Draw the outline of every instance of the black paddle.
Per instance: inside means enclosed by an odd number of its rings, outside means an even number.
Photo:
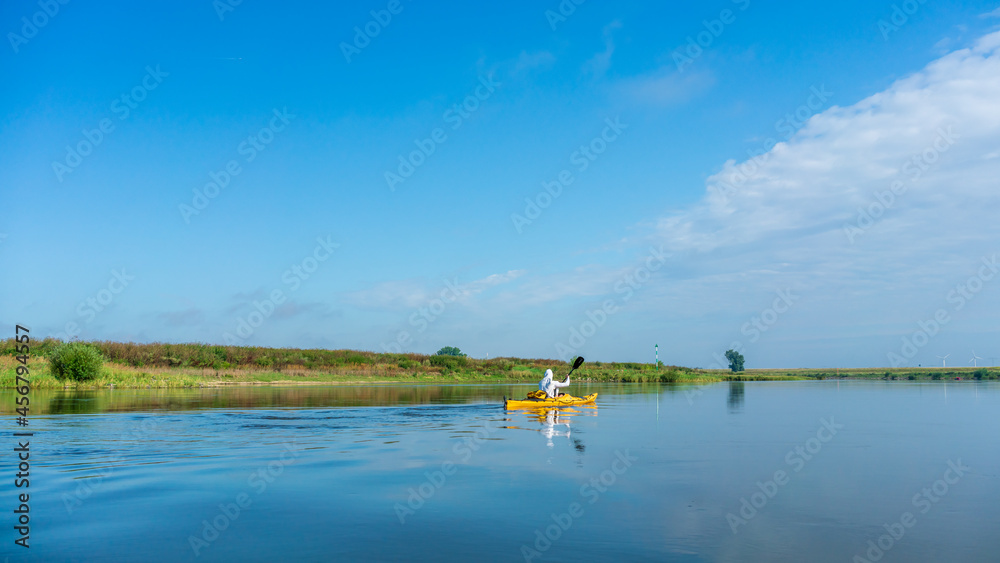
[[[568,379],[571,374],[584,363],[584,358],[580,355],[575,361],[571,369],[566,377]],[[557,388],[556,390],[556,397],[560,396]]]
[[[570,371],[567,375],[567,377],[584,363],[584,358],[582,357],[578,357],[574,363],[571,370]]]

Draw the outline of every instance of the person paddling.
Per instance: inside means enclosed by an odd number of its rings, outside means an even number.
[[[570,385],[570,378],[568,374],[563,382],[555,380],[554,381],[552,369],[547,369],[542,379],[539,383],[539,390],[545,392],[547,397],[551,398],[555,398],[561,395],[557,389]]]
[[[509,409],[512,402],[516,407],[530,407],[541,404],[550,404],[562,405],[592,403],[597,393],[582,398],[578,398],[565,394],[559,393],[559,388],[570,386],[570,375],[584,364],[584,357],[577,357],[563,382],[554,380],[551,368],[546,370],[542,379],[539,383],[538,390],[530,392],[525,400],[509,400],[504,395],[504,407]]]

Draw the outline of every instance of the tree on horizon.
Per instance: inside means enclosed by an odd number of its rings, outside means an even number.
[[[729,366],[732,372],[740,372],[744,371],[744,356],[738,352],[732,349],[725,352],[725,356],[729,362]]]

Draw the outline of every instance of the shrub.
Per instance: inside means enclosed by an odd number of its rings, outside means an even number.
[[[672,383],[677,382],[679,378],[679,374],[675,371],[669,371],[664,373],[659,376],[659,382]]]
[[[516,364],[508,359],[497,358],[486,361],[483,365],[487,370],[502,371],[512,371]]]
[[[374,360],[362,354],[358,353],[352,353],[348,352],[343,358],[345,364],[363,365],[370,364],[374,364]]]
[[[100,352],[95,348],[87,344],[76,342],[71,342],[58,347],[53,352],[50,358],[51,371],[58,379],[70,379],[76,381],[89,380],[99,376],[103,365],[104,359]]]
[[[465,367],[467,364],[467,358],[463,356],[440,355],[436,355],[429,358],[431,365],[437,366],[453,370],[459,367]]]
[[[989,379],[989,375],[987,370],[984,367],[975,371],[973,375],[976,380]]]
[[[458,347],[447,346],[440,349],[435,355],[460,356],[465,356]]]
[[[937,373],[935,373],[931,375],[933,381],[934,380],[940,380],[941,378],[941,374]]]

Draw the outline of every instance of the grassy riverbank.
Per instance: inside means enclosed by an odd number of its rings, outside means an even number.
[[[274,369],[229,367],[220,369],[192,367],[137,367],[108,362],[100,377],[86,382],[70,382],[57,379],[51,374],[46,358],[33,358],[31,362],[31,379],[33,388],[95,388],[113,386],[120,388],[159,388],[266,384],[275,385],[389,383],[523,383],[538,382],[546,369],[551,368],[559,375],[564,375],[570,367],[560,361],[505,359],[495,362],[468,360],[465,365],[452,368],[422,364],[401,368],[398,364],[382,363],[360,366],[323,367],[315,368],[289,367],[279,371]],[[723,372],[711,373],[664,365],[658,372],[652,365],[612,364],[594,365],[587,363],[572,375],[575,381],[662,382],[701,382],[722,381],[736,378]],[[12,357],[0,357],[0,387],[9,388],[14,386],[16,362]],[[781,375],[755,376],[761,379],[799,379]]]
[[[1000,379],[1000,367],[950,367],[946,368],[932,367],[906,368],[889,368],[779,369],[748,370],[742,373],[749,375],[785,376],[798,379],[851,379],[874,380],[995,380]]]
[[[30,365],[31,380],[33,388],[95,388],[113,386],[120,388],[158,388],[261,384],[268,385],[379,383],[525,383],[538,381],[549,367],[561,378],[569,369],[569,364],[557,360],[504,358],[486,360],[463,357],[380,353],[345,350],[311,350],[181,344],[93,342],[107,361],[100,377],[86,382],[75,383],[59,380],[50,373],[47,357],[60,342],[49,339],[32,343]],[[724,370],[703,370],[672,366],[657,367],[652,364],[586,362],[573,376],[577,381],[699,383],[740,380],[803,380],[832,378],[906,380],[974,378],[978,372],[972,368],[948,368],[748,370],[737,374]],[[13,340],[0,342],[0,388],[14,388],[17,362]],[[996,379],[1000,371],[981,369],[977,374],[984,379]]]

